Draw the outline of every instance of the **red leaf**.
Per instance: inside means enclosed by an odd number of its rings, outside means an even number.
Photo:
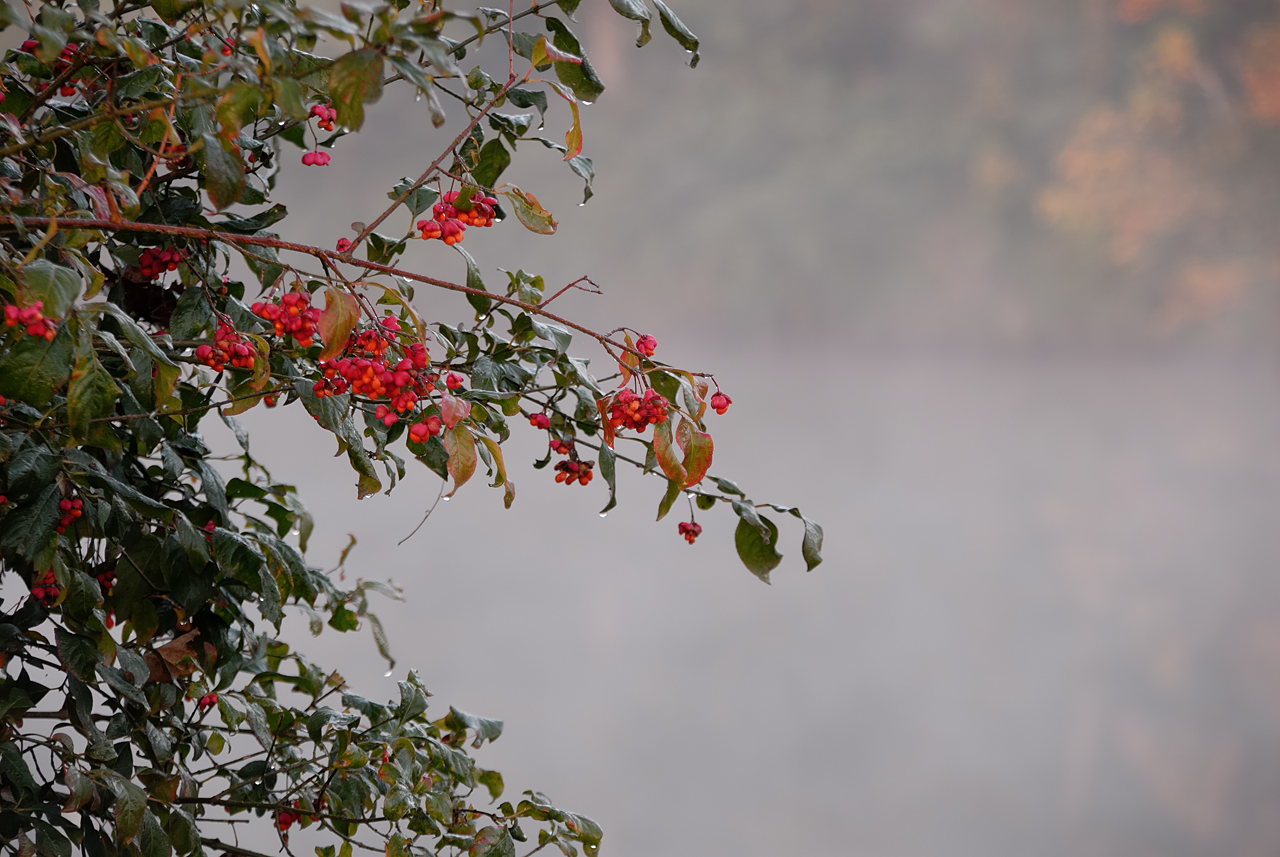
[[[472,408],[471,403],[457,398],[446,392],[442,396],[440,407],[441,419],[448,428],[452,429],[470,414]]]
[[[669,479],[679,485],[684,486],[688,475],[672,443],[671,417],[655,426],[653,447],[660,466]]]
[[[325,293],[326,306],[320,315],[318,326],[324,346],[318,359],[322,361],[331,360],[343,351],[359,318],[359,305],[354,296],[347,292],[329,288]]]
[[[474,438],[465,427],[459,426],[450,429],[443,434],[442,439],[448,455],[447,469],[454,482],[454,487],[449,496],[469,480],[475,472],[477,464],[477,453]]]
[[[713,442],[710,434],[692,429],[689,438],[685,445],[684,466],[687,472],[687,477],[683,487],[690,487],[703,479],[711,466],[713,454]]]
[[[604,441],[610,449],[614,449],[615,430],[609,419],[609,410],[611,397],[605,397],[596,401],[601,420],[602,432]]]
[[[690,421],[682,419],[675,432],[676,443],[683,455],[678,455],[672,444],[671,418],[655,427],[654,452],[666,476],[682,488],[688,488],[702,480],[709,469],[713,455],[713,442],[710,434],[698,431]]]

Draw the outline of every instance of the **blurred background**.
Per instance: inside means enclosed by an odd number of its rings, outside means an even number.
[[[318,521],[310,559],[331,566],[350,533],[358,539],[347,574],[396,581],[406,601],[382,606],[398,674],[385,678],[370,635],[289,635],[366,697],[386,697],[410,667],[449,705],[508,722],[503,738],[479,758],[505,774],[509,796],[534,787],[604,825],[606,855],[1201,855],[1275,855],[1280,848],[1280,337],[1280,2],[1255,0],[680,0],[675,9],[704,42],[697,70],[662,32],[637,51],[634,28],[600,0],[584,0],[573,25],[609,89],[582,117],[597,195],[582,208],[582,184],[550,150],[527,143],[504,178],[536,194],[561,222],[553,239],[526,233],[512,221],[466,239],[492,289],[518,266],[558,284],[589,274],[605,295],[565,294],[556,309],[607,330],[625,324],[658,337],[660,358],[715,375],[736,404],[713,422],[717,474],[738,480],[756,500],[798,505],[826,526],[825,564],[805,574],[797,521],[782,515],[784,562],[766,588],[736,561],[730,513],[700,513],[705,536],[691,549],[675,533],[681,511],[654,525],[660,481],[620,473],[620,508],[601,519],[604,486],[565,490],[528,465],[546,441],[518,430],[506,456],[519,493],[510,512],[477,479],[398,547],[436,495],[438,481],[423,467],[393,493],[357,503],[349,469],[302,413],[246,414],[257,456],[302,491]],[[327,171],[285,160],[286,235],[330,244],[381,209],[397,177],[419,173],[461,126],[432,129],[424,105],[394,87],[371,111],[367,133],[338,142]],[[461,258],[438,242],[414,243],[405,267],[460,280]],[[423,312],[452,323],[471,315],[463,300],[420,294]],[[553,104],[544,135],[561,140],[569,114]],[[205,429],[230,445],[215,419]]]

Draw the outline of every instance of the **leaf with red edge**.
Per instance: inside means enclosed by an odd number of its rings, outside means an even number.
[[[679,485],[684,487],[688,475],[672,442],[672,419],[670,418],[655,426],[653,446],[656,457],[661,468],[668,478]]]
[[[601,420],[602,433],[605,444],[611,449],[614,449],[615,433],[615,429],[609,419],[609,410],[612,396],[595,400]]]
[[[504,190],[500,192],[511,202],[517,218],[521,224],[531,231],[540,234],[550,235],[555,233],[558,225],[551,213],[541,206],[536,197],[521,190],[512,184],[509,190]]]
[[[633,369],[639,366],[639,357],[631,351],[627,351],[623,353],[618,365],[622,378],[619,384],[619,388],[626,386],[630,381],[633,374]],[[634,349],[634,343],[629,333],[624,333],[624,342],[628,349]]]
[[[360,313],[359,305],[355,297],[348,292],[331,288],[325,291],[326,306],[319,316],[318,326],[324,346],[318,358],[321,362],[331,360],[344,350],[358,321]]]
[[[565,139],[567,150],[563,160],[568,161],[579,155],[583,147],[583,138],[580,119],[578,98],[568,88],[550,81],[546,81],[569,103],[573,119],[573,123],[571,127],[566,133]]]
[[[570,52],[562,50],[547,41],[546,37],[539,37],[531,49],[531,64],[536,67],[545,65],[549,62],[564,62],[580,66],[583,62],[582,58]]]
[[[470,402],[455,397],[445,391],[442,396],[440,407],[441,419],[448,428],[452,429],[470,414],[472,406]]]
[[[456,426],[443,433],[442,440],[448,454],[447,471],[454,481],[454,489],[445,496],[450,496],[471,478],[476,469],[478,457],[474,438],[464,426]]]
[[[690,487],[703,479],[711,466],[714,448],[713,440],[710,434],[692,429],[684,446],[685,454],[683,465],[687,472],[687,477],[684,487]]]

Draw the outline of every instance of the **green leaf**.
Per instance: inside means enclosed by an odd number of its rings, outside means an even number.
[[[496,184],[497,180],[511,163],[511,155],[502,142],[500,138],[493,138],[481,148],[478,163],[471,171],[471,175],[477,184],[485,188],[491,188]]]
[[[558,225],[550,212],[543,208],[535,197],[531,194],[527,194],[512,184],[511,189],[500,192],[511,202],[517,218],[527,229],[536,233],[547,235],[554,234]]]
[[[232,141],[236,139],[244,125],[253,121],[259,101],[263,93],[262,86],[244,81],[233,81],[223,92],[216,102],[216,114],[221,130],[220,135],[224,140]]]
[[[453,731],[472,730],[475,736],[472,746],[478,749],[486,739],[491,742],[496,740],[503,733],[503,721],[479,717],[457,709],[451,706],[449,713],[445,719],[445,726]]]
[[[343,427],[349,462],[358,475],[357,490],[359,499],[377,492],[382,486],[374,468],[372,461],[364,447],[362,437],[355,427],[354,420],[349,413],[344,420]]]
[[[533,90],[525,90],[514,86],[512,89],[508,90],[506,98],[518,107],[526,109],[532,107],[539,111],[540,116],[544,116],[548,106],[548,102],[545,92]]]
[[[141,854],[145,857],[172,857],[173,849],[169,838],[157,818],[149,809],[144,812],[144,817],[139,844]]]
[[[680,485],[674,480],[667,479],[667,489],[658,507],[658,514],[656,520],[660,521],[668,514],[674,503],[678,499],[682,492]]]
[[[604,91],[605,87],[584,52],[577,38],[564,23],[552,16],[546,19],[546,29],[553,34],[552,43],[555,47],[582,58],[581,64],[565,62],[554,62],[554,69],[558,79],[573,92],[576,97],[587,104],[597,100]]]
[[[603,516],[617,505],[616,496],[616,456],[614,452],[608,445],[602,444],[599,453],[599,470],[609,488],[609,499],[605,507],[599,513]]]
[[[198,154],[205,182],[205,188],[214,207],[220,210],[238,201],[245,184],[244,167],[239,148],[215,135],[205,134],[201,136],[204,144]]]
[[[82,445],[87,442],[91,427],[91,420],[111,415],[115,409],[115,402],[121,394],[111,375],[100,364],[94,352],[91,336],[87,325],[82,323],[76,350],[75,364],[71,375],[67,393],[68,421],[72,443]]]
[[[475,839],[468,852],[469,857],[515,857],[515,844],[505,827],[487,826],[477,833]]]
[[[57,319],[63,318],[71,308],[81,286],[81,277],[71,268],[58,265],[43,259],[37,259],[22,267],[22,282],[33,301],[43,301],[43,312],[46,317]]]
[[[770,507],[780,512],[789,514],[801,520],[804,526],[804,534],[802,542],[802,554],[806,562],[807,570],[811,571],[822,562],[821,551],[824,535],[822,527],[804,516],[798,508],[794,507],[788,508],[770,504]]]
[[[124,842],[130,842],[137,836],[142,827],[147,800],[146,794],[141,787],[113,771],[107,771],[108,783],[116,798],[112,806],[112,811],[120,840]]]
[[[770,520],[762,516],[758,518],[769,534],[768,542],[763,536],[759,527],[755,525],[744,516],[739,522],[735,531],[735,545],[739,556],[746,568],[763,581],[769,583],[769,573],[781,562],[782,557],[773,546],[777,543],[778,532],[776,525]]]
[[[642,47],[650,41],[651,37],[649,25],[652,16],[642,0],[609,0],[611,6],[622,16],[640,22],[640,32],[636,42],[637,47]]]
[[[96,682],[95,667],[103,659],[93,639],[65,632],[61,627],[55,627],[55,637],[59,659],[68,672],[88,685]]]
[[[216,322],[203,287],[193,286],[183,291],[179,296],[170,320],[170,331],[176,339],[193,339],[213,329]]]
[[[68,796],[63,808],[63,812],[74,812],[91,800],[94,794],[93,782],[73,765],[67,765],[64,772],[64,781],[68,788]]]
[[[25,335],[0,359],[0,395],[38,407],[46,405],[54,392],[66,383],[71,374],[73,357],[73,343],[68,324],[63,324],[51,342],[41,337]]]
[[[496,801],[502,794],[505,787],[503,778],[500,772],[491,770],[480,772],[477,778],[480,783],[485,786],[490,795],[492,801]]]
[[[585,180],[583,203],[585,204],[593,195],[594,168],[592,158],[580,155],[570,158],[567,162],[573,172]]]
[[[282,113],[290,119],[299,120],[306,120],[309,114],[305,103],[306,97],[306,88],[301,82],[293,78],[281,77],[271,79],[271,83],[275,93],[275,102],[280,108]]]
[[[380,98],[382,90],[382,76],[383,56],[374,49],[365,48],[345,54],[335,62],[329,73],[329,91],[338,114],[338,122],[353,131],[361,128],[364,121],[364,104],[375,102]]]
[[[697,67],[699,60],[699,40],[662,0],[651,0],[658,11],[662,25],[666,32],[681,45],[684,49],[692,54],[689,64],[692,69]]]
[[[112,316],[118,324],[126,340],[131,344],[148,354],[153,360],[170,367],[178,366],[137,323],[134,319],[114,304],[110,303],[101,304]]]
[[[53,542],[60,517],[59,504],[61,493],[56,484],[49,484],[33,502],[27,503],[0,516],[0,554],[18,554],[32,561]]]
[[[70,474],[73,481],[113,492],[121,500],[135,511],[146,517],[168,523],[172,522],[176,510],[145,495],[130,485],[120,481],[105,473],[87,469],[82,472],[74,472]]]
[[[481,277],[479,268],[472,256],[458,244],[453,244],[454,249],[462,255],[466,262],[467,268],[466,287],[481,291],[487,291]],[[491,300],[480,295],[467,294],[467,300],[479,316],[488,312],[492,304]]]
[[[165,23],[172,25],[198,4],[198,0],[152,0],[150,6]]]

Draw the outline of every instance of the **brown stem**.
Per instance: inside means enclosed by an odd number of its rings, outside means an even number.
[[[471,132],[497,101],[501,99],[514,84],[516,80],[513,76],[498,94],[484,106],[462,131],[415,182],[393,201],[393,203],[359,233],[346,253],[354,253],[361,243],[388,217],[403,203],[411,193],[427,181],[447,156],[453,152]]]
[[[439,288],[478,296],[541,316],[591,337],[607,348],[613,348],[630,353],[646,361],[651,361],[648,356],[603,334],[547,311],[540,306],[509,297],[396,268],[345,256],[313,245],[306,245],[258,235],[240,235],[202,228],[95,219],[64,218],[59,221],[61,229],[96,229],[108,231],[131,231],[170,235],[202,240],[217,240],[232,244],[243,244],[271,247],[310,255],[328,264],[343,263],[367,270],[402,278]],[[38,216],[17,218],[25,227],[47,227],[51,217]],[[10,226],[12,221],[0,221],[0,230]],[[707,373],[690,373],[704,378]]]

